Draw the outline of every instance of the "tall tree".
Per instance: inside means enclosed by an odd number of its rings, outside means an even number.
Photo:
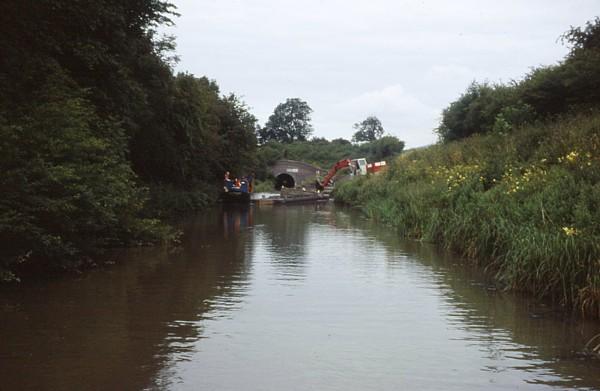
[[[146,186],[154,196],[157,189],[173,189],[173,193],[201,195],[227,170],[242,172],[256,165],[256,121],[243,102],[234,95],[221,97],[217,83],[187,74],[173,75],[171,51],[174,46],[172,39],[158,37],[157,26],[170,23],[169,17],[175,14],[173,5],[164,0],[4,0],[0,5],[0,171],[4,173],[0,181],[0,280],[17,278],[28,266],[36,270],[75,267],[107,246],[148,241],[167,236],[168,229],[155,220],[143,218],[144,213],[156,213],[156,208],[144,209]]]
[[[375,140],[381,137],[384,133],[384,129],[382,125],[380,120],[375,116],[370,116],[361,122],[354,124],[353,128],[357,130],[354,134],[352,139],[356,142],[370,142]]]
[[[223,171],[229,170],[237,172],[248,169],[254,165],[256,142],[256,119],[248,110],[245,104],[236,95],[221,96],[217,83],[205,77],[197,78],[190,74],[179,73],[170,84],[168,94],[160,98],[165,101],[157,115],[154,122],[135,134],[130,143],[130,154],[134,169],[142,179],[148,182],[174,185],[180,188],[191,188],[201,183],[209,183],[222,176]]]
[[[380,161],[401,153],[404,149],[405,143],[394,136],[390,136],[388,135],[367,143],[361,144],[359,147],[362,154],[368,157],[368,161]]]
[[[310,122],[312,110],[306,102],[298,98],[288,98],[285,103],[281,103],[275,108],[274,112],[269,118],[264,128],[260,129],[258,133],[260,142],[263,143],[273,140],[285,143],[291,143],[295,141],[304,141],[313,133],[313,128]]]
[[[140,218],[144,197],[128,161],[128,138],[144,125],[141,119],[150,111],[148,87],[171,76],[171,70],[161,56],[163,45],[154,37],[153,28],[168,21],[172,6],[164,1],[62,0],[17,1],[7,0],[0,5],[0,137],[0,168],[4,174],[0,180],[0,192],[3,196],[0,205],[0,281],[18,278],[18,270],[63,269],[77,267],[106,246],[149,240],[162,228],[155,221]]]

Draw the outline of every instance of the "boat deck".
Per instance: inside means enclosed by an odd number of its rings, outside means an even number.
[[[320,193],[313,191],[307,191],[299,189],[286,189],[284,188],[279,195],[264,195],[252,198],[252,202],[259,205],[266,205],[289,204],[298,203],[321,202],[329,200],[329,193]]]

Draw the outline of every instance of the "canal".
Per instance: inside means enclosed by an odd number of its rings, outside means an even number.
[[[185,233],[180,249],[132,249],[115,258],[115,265],[76,277],[71,276],[46,282],[34,282],[0,290],[0,390],[358,390],[429,389],[434,390],[600,389],[600,360],[587,357],[582,352],[585,342],[600,332],[600,322],[577,320],[535,301],[497,290],[478,270],[425,244],[400,240],[390,229],[377,225],[342,207],[318,205],[216,209],[187,220],[183,225]]]

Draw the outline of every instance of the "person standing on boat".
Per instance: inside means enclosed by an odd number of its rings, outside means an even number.
[[[317,193],[319,193],[324,190],[324,188],[321,183],[320,176],[320,170],[316,170],[315,175],[315,189]]]
[[[229,179],[230,173],[229,171],[226,171],[224,175],[224,187],[225,191],[229,191],[231,188],[233,184],[230,178]]]
[[[253,182],[255,177],[255,173],[253,172],[251,172],[247,177],[248,186],[248,190],[251,194],[253,191]]]

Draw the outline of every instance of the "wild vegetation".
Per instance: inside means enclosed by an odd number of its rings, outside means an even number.
[[[298,97],[277,106],[263,129],[244,103],[236,95],[222,95],[215,81],[185,73],[174,74],[174,38],[157,34],[158,26],[171,24],[176,14],[174,6],[167,1],[54,0],[26,1],[9,0],[2,5],[0,44],[0,165],[4,174],[0,178],[0,281],[15,281],[28,274],[79,269],[97,263],[105,248],[172,240],[174,233],[165,222],[172,216],[204,208],[216,199],[225,170],[239,175],[253,170],[264,173],[267,164],[280,157],[314,160],[325,165],[348,155],[346,151],[357,147],[346,141],[307,140],[313,130],[310,121],[311,108]],[[397,140],[381,140],[367,150],[379,155],[401,151],[403,144]],[[258,137],[265,145],[257,155]]]
[[[278,141],[284,143],[292,143],[296,141],[306,141],[309,136],[313,133],[313,127],[311,123],[311,114],[313,110],[306,102],[299,98],[288,98],[285,102],[278,105],[263,128],[258,128],[258,138],[261,143],[265,143],[271,141]]]
[[[313,129],[310,119],[310,114],[312,110],[307,103],[296,97],[278,105],[264,128],[258,128],[258,139],[260,143],[257,152],[257,159],[256,172],[258,180],[257,189],[264,191],[272,191],[275,186],[275,179],[269,176],[268,168],[280,159],[287,159],[307,162],[326,170],[342,159],[351,158],[366,157],[368,161],[380,161],[401,153],[405,143],[394,136],[384,135],[385,131],[378,117],[370,116],[360,123],[354,125],[356,132],[353,137],[353,143],[343,138],[331,140],[317,137],[307,140]]]
[[[205,205],[211,196],[207,192],[227,169],[240,169],[254,165],[256,144],[255,119],[236,96],[221,96],[216,82],[186,74],[173,75],[173,39],[156,34],[158,25],[171,23],[175,8],[166,1],[138,1],[134,2],[53,0],[27,1],[7,0],[2,7],[2,33],[0,38],[0,164],[3,174],[0,179],[0,280],[16,280],[27,271],[43,272],[78,268],[91,263],[104,248],[170,239],[171,230],[157,219],[159,210],[194,209]]]
[[[600,20],[596,19],[582,28],[571,29],[563,38],[571,44],[571,51],[561,64],[535,70],[520,82],[508,86],[473,83],[467,92],[445,110],[439,130],[441,144],[407,152],[396,159],[385,174],[346,183],[335,190],[336,200],[361,207],[370,216],[397,228],[401,235],[437,243],[493,271],[499,282],[509,288],[531,292],[542,297],[552,298],[589,316],[600,317],[600,117],[597,87],[600,80]]]
[[[385,131],[380,120],[374,116],[370,116],[366,118],[366,119],[359,123],[355,123],[353,127],[356,131],[351,139],[356,142],[362,142],[366,141],[370,142],[382,137]]]
[[[289,143],[284,143],[272,141],[259,146],[257,154],[258,163],[256,172],[258,177],[262,180],[268,179],[268,167],[281,159],[297,160],[307,162],[324,169],[328,169],[336,162],[342,159],[364,157],[371,162],[384,160],[401,153],[404,147],[404,143],[393,136],[384,136],[373,141],[359,144],[341,138],[330,141],[323,138],[314,138],[309,141]]]

